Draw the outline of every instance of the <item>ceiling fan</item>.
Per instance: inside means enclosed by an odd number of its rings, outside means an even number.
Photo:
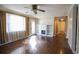
[[[33,4],[32,6],[32,10],[36,15],[37,13],[37,11],[45,12],[46,11],[38,8],[39,6],[37,4]],[[26,6],[25,8],[27,8]]]

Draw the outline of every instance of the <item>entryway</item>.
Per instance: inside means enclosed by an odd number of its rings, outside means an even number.
[[[66,33],[67,31],[67,16],[63,16],[61,17],[54,17],[54,35],[61,32]]]

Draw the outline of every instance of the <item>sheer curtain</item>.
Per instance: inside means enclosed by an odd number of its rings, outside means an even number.
[[[15,41],[17,40],[26,38],[29,34],[29,17],[26,17],[13,14],[4,12],[5,11],[0,11],[0,45],[3,44]]]
[[[6,29],[8,42],[11,42],[17,40],[22,39],[26,37],[25,32],[26,34],[26,24],[25,17],[12,14],[6,13]]]
[[[25,17],[20,16],[16,15],[10,14],[7,13],[6,16],[6,25],[7,29],[6,27],[7,34],[9,32],[11,32],[24,31],[25,31]]]

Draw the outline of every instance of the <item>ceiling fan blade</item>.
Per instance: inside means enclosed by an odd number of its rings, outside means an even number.
[[[32,8],[26,7],[23,8],[30,9]]]
[[[33,5],[32,6],[33,11],[34,10],[37,9],[37,5],[35,4]]]
[[[37,13],[37,11],[45,12],[45,10],[39,9],[38,10],[38,5],[34,4],[32,5],[32,9],[27,7],[23,7],[29,9],[35,13],[36,15]]]
[[[45,12],[45,10],[37,9],[39,11]]]
[[[37,11],[35,10],[32,11],[36,14],[37,14]]]

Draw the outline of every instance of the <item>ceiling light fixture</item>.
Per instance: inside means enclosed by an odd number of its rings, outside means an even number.
[[[61,18],[61,21],[63,21],[65,20]]]

